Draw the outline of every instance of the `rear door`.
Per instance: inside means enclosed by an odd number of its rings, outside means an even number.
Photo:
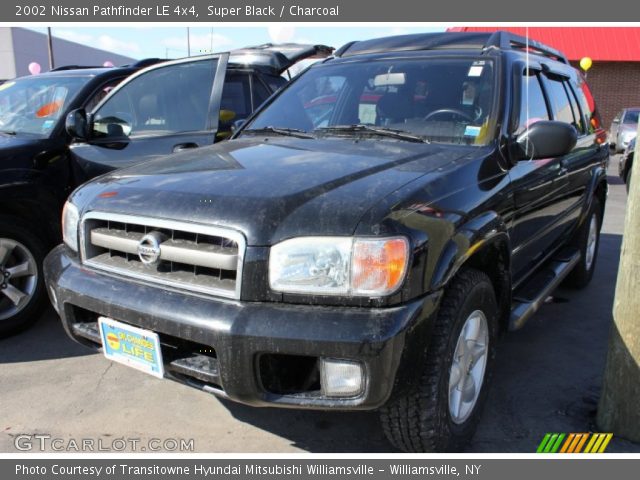
[[[554,237],[561,237],[566,234],[576,225],[582,206],[587,204],[585,196],[591,183],[592,167],[600,161],[602,148],[606,148],[600,141],[594,124],[591,120],[591,114],[582,109],[576,92],[587,88],[582,79],[578,79],[554,75],[549,73],[544,76],[544,86],[550,100],[553,119],[572,124],[578,133],[578,139],[576,145],[572,151],[560,159],[560,174],[556,179],[558,198],[556,204],[556,218],[554,228]]]
[[[92,116],[91,141],[72,144],[71,155],[76,167],[76,181],[80,183],[107,171],[175,152],[214,143],[220,122],[219,115],[221,94],[225,76],[228,53],[202,59],[191,59],[174,62],[142,71],[120,86],[99,106]]]
[[[555,240],[554,225],[560,213],[559,200],[560,191],[566,181],[566,172],[562,171],[561,158],[548,158],[536,160],[522,160],[509,171],[513,187],[515,212],[511,234],[513,249],[512,272],[516,282],[522,279],[546,256]],[[520,80],[519,111],[512,136],[516,137],[537,121],[553,119],[551,105],[542,85],[543,80],[541,71],[530,69],[524,71]]]

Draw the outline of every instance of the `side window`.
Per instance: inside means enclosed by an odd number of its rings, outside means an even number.
[[[578,132],[579,136],[584,135],[587,131],[585,125],[585,119],[578,105],[576,97],[575,92],[572,87],[568,82],[564,82],[564,86],[567,94],[569,98],[574,118],[574,126]]]
[[[575,90],[576,95],[583,114],[585,118],[585,125],[589,134],[593,134],[600,126],[599,117],[595,109],[595,103],[586,83],[584,81],[580,81],[577,88]],[[617,117],[620,121],[620,112]]]
[[[117,92],[94,114],[94,136],[113,137],[122,136],[170,134],[174,133],[205,130],[209,124],[209,104],[217,60],[209,59],[165,66],[148,71],[130,81]]]
[[[217,137],[219,139],[223,139],[230,136],[234,122],[248,118],[252,111],[251,104],[251,95],[250,74],[246,73],[228,73],[223,87],[221,99],[219,123]]]
[[[262,81],[258,76],[254,76],[252,84],[253,84],[253,108],[256,109],[270,97],[271,92]]]
[[[97,105],[107,96],[109,92],[118,85],[125,77],[120,77],[118,78],[111,79],[102,85],[94,92],[93,96],[89,98],[86,102],[84,107],[87,112],[92,112]]]
[[[526,130],[532,124],[538,121],[550,119],[544,95],[540,83],[539,77],[536,72],[530,71],[530,75],[523,75],[522,82],[519,117],[515,131],[515,135],[518,135]]]
[[[562,80],[548,77],[545,85],[552,109],[554,121],[555,120],[571,124],[575,124],[573,113],[569,99]]]

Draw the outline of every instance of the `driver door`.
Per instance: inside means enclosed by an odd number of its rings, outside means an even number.
[[[214,143],[220,122],[219,115],[221,94],[227,65],[228,53],[202,59],[186,59],[142,71],[121,85],[101,103],[90,117],[90,139],[86,142],[71,144],[70,151],[76,179],[78,184],[103,173],[161,156]]]

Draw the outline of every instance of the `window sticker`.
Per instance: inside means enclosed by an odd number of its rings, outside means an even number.
[[[52,128],[55,122],[53,121],[55,120],[47,120],[43,122],[42,126],[42,130],[47,130]]]
[[[481,130],[481,126],[475,126],[469,125],[465,127],[464,136],[476,137],[480,134]]]
[[[483,66],[479,65],[473,65],[469,68],[468,77],[477,77],[481,76],[483,70]]]

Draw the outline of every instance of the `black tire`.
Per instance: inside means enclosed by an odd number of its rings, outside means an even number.
[[[32,326],[39,318],[45,303],[46,294],[45,290],[42,263],[46,254],[46,247],[44,242],[39,238],[33,235],[20,220],[12,217],[0,216],[0,241],[6,239],[18,242],[28,250],[35,261],[37,272],[37,278],[35,282],[35,289],[30,299],[14,314],[2,320],[3,308],[8,307],[8,298],[0,291],[0,338],[16,334]]]
[[[576,234],[572,243],[579,249],[581,258],[576,266],[568,276],[564,284],[570,288],[581,289],[586,287],[590,282],[594,274],[600,241],[600,231],[602,223],[602,211],[599,199],[594,196],[589,212],[585,221],[580,227]],[[591,222],[594,217],[597,223],[596,228],[595,250],[593,254],[593,259],[590,265],[587,264],[587,251],[589,239],[589,233]]]
[[[495,348],[498,335],[498,311],[494,289],[488,275],[473,269],[465,269],[457,274],[445,291],[426,351],[425,359],[421,367],[416,369],[416,380],[398,394],[394,394],[380,412],[383,429],[390,442],[399,449],[408,452],[447,452],[460,451],[471,439],[477,427],[492,375],[495,358]],[[462,423],[455,423],[452,419],[449,406],[449,381],[458,338],[470,314],[480,309],[486,317],[488,330],[488,350],[484,378],[475,404],[468,417]]]

